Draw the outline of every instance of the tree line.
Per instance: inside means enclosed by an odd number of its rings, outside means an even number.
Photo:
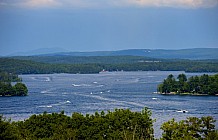
[[[0,81],[9,82],[21,82],[22,80],[23,79],[19,78],[17,74],[11,73],[10,73],[3,71],[0,70]]]
[[[11,73],[22,74],[42,74],[63,73],[69,73],[76,74],[78,73],[83,74],[87,74],[98,73],[102,70],[104,69],[108,71],[176,71],[197,72],[218,72],[218,62],[197,61],[183,60],[176,60],[159,62],[153,61],[149,61],[122,63],[74,63],[70,64],[58,63],[60,64],[54,63],[47,63],[37,62],[29,60],[22,60],[7,58],[0,58],[0,69]]]
[[[133,112],[128,109],[116,109],[113,112],[109,111],[106,113],[103,111],[99,113],[89,114],[83,115],[76,112],[71,115],[73,116],[66,116],[63,111],[60,113],[52,113],[50,114],[45,112],[42,114],[37,115],[33,115],[24,121],[12,122],[10,120],[6,120],[3,116],[0,116],[0,140],[23,140],[21,139],[33,140],[98,140],[155,140],[154,135],[153,124],[154,120],[151,119],[151,111],[145,108],[140,112]],[[198,139],[207,140],[218,139],[218,133],[215,129],[215,125],[214,124],[215,120],[211,117],[206,117],[198,118],[194,117],[190,117],[177,123],[174,119],[164,123],[161,127],[163,131],[162,136],[160,139],[165,140],[169,140],[184,139],[193,140]]]
[[[175,94],[187,93],[191,94],[214,95],[218,94],[218,74],[212,75],[204,74],[200,76],[192,76],[189,78],[184,74],[179,74],[176,80],[172,74],[170,74],[159,86],[158,84],[158,92],[163,93],[177,93]]]
[[[28,90],[25,84],[21,83],[22,79],[18,77],[19,76],[15,74],[2,71],[0,73],[0,96],[26,96],[28,94]],[[12,85],[12,82],[16,82],[16,84],[14,85]]]

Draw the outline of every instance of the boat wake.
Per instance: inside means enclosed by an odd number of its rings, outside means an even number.
[[[129,101],[125,101],[117,100],[109,98],[101,97],[103,96],[96,95],[92,92],[89,94],[85,94],[73,93],[80,96],[82,96],[92,98],[94,98],[98,100],[107,101],[114,104],[121,105],[121,104],[125,106],[126,105],[130,105],[138,107],[145,107],[145,105],[143,104],[138,103]],[[104,92],[99,92],[102,93]]]
[[[50,82],[51,81],[51,77],[31,77],[31,79],[39,81],[43,81]]]
[[[70,101],[63,101],[65,102],[60,102],[56,104],[52,104],[39,106],[37,107],[41,108],[51,108],[57,106],[68,104],[72,104],[71,103]]]
[[[77,84],[72,84],[72,86],[77,87],[88,87],[92,85],[86,84],[79,84],[81,85]]]

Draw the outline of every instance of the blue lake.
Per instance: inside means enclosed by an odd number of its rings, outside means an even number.
[[[23,97],[0,97],[0,114],[2,114],[6,117],[16,121],[19,120],[23,120],[34,114],[44,113],[44,111],[51,112],[59,112],[64,110],[67,115],[71,115],[74,112],[80,112],[84,114],[89,113],[93,113],[97,111],[102,111],[113,110],[116,108],[128,108],[134,111],[140,111],[145,107],[151,108],[152,114],[152,118],[157,120],[154,124],[156,138],[160,136],[161,132],[159,129],[162,123],[174,118],[177,120],[181,120],[193,116],[197,117],[208,116],[213,116],[218,122],[218,100],[218,96],[193,96],[161,95],[155,94],[157,87],[169,74],[173,74],[175,77],[179,74],[185,72],[175,71],[146,71],[144,72],[107,72],[99,74],[54,74],[20,75],[27,86],[29,90],[29,96]],[[203,73],[184,73],[188,76],[199,75]],[[189,111],[186,113],[176,112],[181,109]],[[216,123],[216,128],[218,125],[217,121]]]

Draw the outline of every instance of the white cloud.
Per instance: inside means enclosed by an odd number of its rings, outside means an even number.
[[[57,1],[53,0],[28,0],[20,4],[28,7],[46,7],[57,6],[61,5],[61,3]]]
[[[132,7],[130,6],[139,7],[174,7],[179,8],[177,7],[184,8],[203,8],[214,7],[218,5],[218,0],[12,0],[12,2],[2,2],[4,5],[19,5],[27,7],[54,7],[61,6],[78,8],[95,7],[127,7],[125,6]],[[2,1],[4,0],[0,0],[0,4]]]
[[[218,0],[60,0],[58,1],[63,3],[63,5],[66,5],[74,7],[114,7],[124,7],[128,6],[129,7],[133,6],[137,7],[172,7],[191,8],[198,8],[202,7],[204,8],[217,6],[218,4]]]
[[[137,6],[147,6],[164,7],[180,7],[189,8],[193,8],[206,7],[204,8],[210,7],[217,6],[218,2],[218,0],[128,0],[129,4],[133,4]]]

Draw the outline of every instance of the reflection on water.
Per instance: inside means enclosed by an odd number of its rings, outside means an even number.
[[[4,116],[12,118],[12,120],[22,120],[31,116],[29,115],[43,113],[44,111],[51,112],[59,112],[64,110],[67,115],[71,115],[74,112],[80,112],[84,114],[89,113],[93,113],[96,111],[102,111],[113,110],[116,108],[128,108],[134,111],[141,111],[146,106],[152,110],[152,117],[157,120],[154,124],[156,135],[158,138],[161,133],[159,129],[162,123],[172,118],[176,118],[177,121],[192,116],[201,117],[211,115],[218,121],[218,96],[172,96],[168,95],[166,96],[155,94],[157,86],[160,82],[170,74],[177,75],[185,72],[159,71],[154,72],[150,71],[148,72],[111,72],[99,74],[56,74],[34,75],[21,75],[24,83],[28,86],[29,92],[29,96],[23,97],[0,97],[0,114],[4,114]],[[189,76],[196,75],[201,75],[198,73],[185,73]],[[180,112],[177,110],[186,110],[186,113]],[[218,124],[216,121],[216,127]]]

